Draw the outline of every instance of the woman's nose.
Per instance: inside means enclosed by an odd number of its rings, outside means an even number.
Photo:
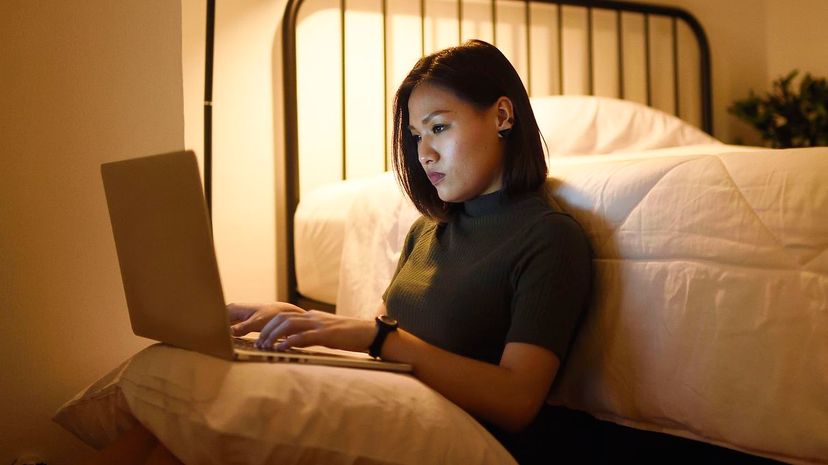
[[[438,157],[437,153],[432,146],[423,139],[418,146],[418,154],[420,163],[424,166],[431,164],[437,161]]]

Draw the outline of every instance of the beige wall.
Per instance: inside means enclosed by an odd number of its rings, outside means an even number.
[[[0,463],[9,464],[20,454],[38,454],[51,465],[80,463],[91,451],[50,420],[59,405],[148,343],[131,334],[99,171],[100,162],[180,149],[184,145],[181,67],[181,4],[164,0],[39,0],[5,0],[0,3],[0,161],[0,351]]]
[[[794,69],[799,69],[802,73],[809,72],[815,75],[828,78],[828,18],[828,2],[824,0],[767,0],[767,60],[769,77],[774,79]]]
[[[760,93],[769,89],[771,81],[795,68],[828,78],[828,56],[825,45],[828,41],[828,2],[821,0],[638,0],[645,3],[658,3],[680,7],[692,13],[702,23],[711,44],[712,53],[715,136],[729,143],[740,141],[749,144],[762,143],[754,130],[727,113],[726,109],[735,100],[746,97],[750,89]]]
[[[213,217],[216,250],[226,301],[272,300],[276,298],[276,228],[274,212],[283,196],[276,194],[276,180],[281,173],[274,160],[281,157],[281,57],[279,24],[287,0],[236,0],[229,2],[217,2],[215,39],[213,103]],[[185,128],[186,147],[195,149],[200,156],[203,152],[203,129],[205,2],[201,0],[182,0],[183,59]]]
[[[765,0],[665,0],[661,1],[649,0],[642,0],[643,3],[663,4],[683,8],[695,16],[704,28],[711,47],[714,134],[718,139],[731,143],[741,139],[744,143],[755,144],[760,142],[750,129],[729,115],[726,110],[733,100],[745,96],[750,88],[759,89],[763,88],[767,79],[766,46],[768,39],[766,31],[767,8]]]

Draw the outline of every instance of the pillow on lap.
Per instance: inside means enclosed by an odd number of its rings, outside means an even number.
[[[184,463],[230,463],[273,464],[310,463],[345,464],[359,463],[396,464],[449,463],[480,464],[502,464],[515,463],[506,450],[478,423],[464,411],[410,375],[379,371],[297,364],[234,363],[157,343],[139,353],[65,404],[56,414],[55,420],[89,445],[101,449],[139,421]]]

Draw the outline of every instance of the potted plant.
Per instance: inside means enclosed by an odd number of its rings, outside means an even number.
[[[764,96],[758,96],[751,90],[747,98],[735,101],[728,109],[730,113],[747,122],[760,131],[761,136],[768,146],[778,148],[828,146],[828,83],[825,78],[814,78],[807,72],[800,82],[798,91],[791,85],[798,74],[797,69],[773,82],[771,91]]]

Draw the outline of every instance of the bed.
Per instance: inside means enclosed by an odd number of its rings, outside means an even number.
[[[549,9],[551,66],[520,61],[539,47],[528,30],[518,28],[530,50],[506,52],[525,78],[550,156],[549,200],[584,224],[593,244],[599,289],[568,364],[550,396],[550,402],[590,413],[594,417],[643,430],[662,432],[745,452],[789,462],[824,463],[828,460],[828,412],[824,394],[828,385],[828,294],[826,247],[828,240],[828,167],[825,148],[782,152],[723,144],[693,126],[712,132],[708,45],[700,25],[684,12],[609,2],[508,2],[533,25]],[[291,186],[301,199],[296,205],[290,291],[294,302],[369,319],[393,273],[405,233],[418,214],[397,188],[391,173],[368,176],[350,175],[349,142],[338,140],[343,180],[307,189]],[[573,62],[561,43],[573,43],[573,17],[585,16],[582,43],[586,63]],[[642,23],[644,52],[629,50],[637,13]],[[297,132],[296,159],[288,158],[288,168],[300,171],[301,157],[315,147],[302,145]],[[635,74],[635,53],[643,54],[643,69]],[[551,79],[534,76],[539,68],[558,74]],[[629,81],[643,81],[645,90],[636,94]],[[463,2],[458,2],[456,14],[463,30]],[[620,57],[598,56],[607,49],[618,49]],[[669,43],[667,54],[652,43]],[[612,75],[598,84],[598,73]],[[344,126],[339,133],[355,138]],[[421,34],[431,32],[423,20]],[[285,93],[296,93],[289,81]]]
[[[351,68],[343,64],[332,73],[306,61],[323,53],[312,45],[301,45],[302,24],[337,25],[342,38],[357,28],[378,29],[384,38],[394,37],[394,11],[414,16],[415,54],[441,46],[441,15],[455,18],[453,42],[475,34],[503,46],[525,75],[549,153],[550,176],[546,186],[550,203],[574,216],[585,228],[593,247],[597,288],[585,319],[548,402],[584,412],[597,419],[642,431],[644,448],[654,432],[740,452],[725,456],[737,463],[765,463],[763,458],[801,464],[828,464],[828,147],[780,151],[723,144],[712,137],[708,45],[700,26],[686,11],[625,2],[583,1],[537,2],[487,1],[350,2],[356,12],[340,11],[336,2],[288,2],[283,28],[286,166],[286,269],[290,299],[300,305],[369,318],[394,269],[404,236],[417,215],[388,172],[388,122],[379,110],[365,141],[354,135]],[[473,418],[409,375],[311,366],[235,364],[157,344],[134,356],[63,405],[54,419],[89,445],[103,449],[138,421],[185,463],[514,463],[513,459]],[[307,74],[320,73],[337,84],[341,111],[321,118],[305,108]],[[382,57],[379,80],[359,79],[379,95],[370,101],[387,110],[395,82],[392,62],[400,42],[384,41],[369,51]],[[319,141],[317,124],[335,125],[334,150]],[[318,160],[332,152],[332,172],[320,172]],[[680,461],[686,449],[676,449],[665,456]],[[587,53],[568,50],[572,42],[586,46]],[[373,23],[361,23],[369,13],[379,11]],[[534,61],[542,52],[553,52],[547,61]],[[602,59],[598,51],[621,52]],[[344,52],[354,40],[338,42]]]
[[[547,187],[552,202],[575,217],[585,228],[592,242],[598,289],[569,359],[548,401],[592,414],[596,418],[642,430],[666,433],[792,463],[825,463],[828,457],[828,405],[825,394],[828,383],[828,264],[825,247],[828,243],[828,147],[781,151],[724,145],[673,120],[675,134],[684,129],[687,143],[664,148],[551,158]],[[338,313],[368,318],[392,276],[406,232],[418,213],[397,188],[391,174],[368,180],[348,181],[327,187],[299,204],[298,225],[325,195],[333,195],[347,214],[330,222],[343,229],[338,252],[340,271],[335,295]],[[583,115],[603,104],[630,109],[626,103],[581,98],[535,100],[538,115],[576,106]],[[581,145],[590,138],[571,124],[567,127]],[[607,113],[614,126],[623,112],[614,107]],[[567,142],[554,135],[546,138],[566,147]],[[650,109],[634,108],[635,113],[653,113]],[[308,235],[299,227],[297,238]]]

